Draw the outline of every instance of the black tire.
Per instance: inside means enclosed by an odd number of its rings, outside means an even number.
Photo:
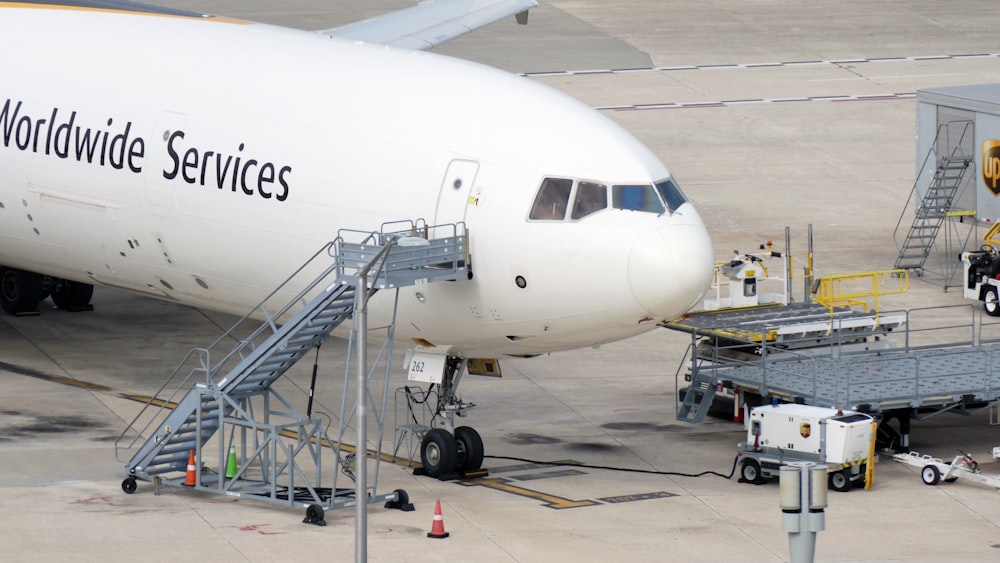
[[[421,444],[421,460],[425,473],[433,478],[455,471],[457,459],[457,444],[454,436],[442,429],[433,429],[425,434]]]
[[[463,426],[455,429],[455,439],[457,447],[457,454],[456,467],[458,470],[471,471],[481,469],[484,456],[484,446],[481,437],[477,431],[471,427]]]
[[[396,509],[405,512],[411,512],[416,509],[410,501],[408,493],[403,489],[395,489],[394,492],[396,496],[396,500],[390,500],[385,503],[384,508],[389,509]]]
[[[935,485],[939,483],[941,475],[939,469],[933,465],[925,465],[921,471],[921,477],[924,483],[928,485]]]
[[[848,492],[852,487],[852,482],[847,470],[841,470],[829,474],[828,480],[830,488],[839,492]]]
[[[58,308],[70,311],[80,310],[89,306],[92,298],[94,289],[93,285],[61,279],[56,281],[51,290],[51,299]]]
[[[1000,299],[998,299],[997,288],[992,286],[989,286],[985,288],[983,295],[983,306],[986,313],[990,316],[1000,316]]]
[[[124,479],[121,485],[123,491],[127,494],[132,494],[136,491],[137,487],[137,482],[135,477],[129,477]]]
[[[0,308],[13,315],[38,312],[38,304],[41,300],[42,286],[41,282],[42,278],[39,274],[11,268],[0,268]]]
[[[306,511],[306,516],[303,522],[320,526],[326,526],[325,517],[325,511],[321,505],[316,503],[314,503],[307,506]]]
[[[740,473],[742,480],[745,482],[753,484],[760,484],[763,480],[759,463],[755,460],[751,459],[747,459],[742,462]]]

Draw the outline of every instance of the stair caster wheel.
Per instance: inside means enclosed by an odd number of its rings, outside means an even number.
[[[308,506],[306,510],[306,516],[303,522],[309,524],[313,524],[319,526],[326,526],[325,517],[325,511],[321,505],[314,503]]]
[[[403,489],[397,489],[393,492],[396,494],[396,500],[386,502],[383,508],[390,509],[398,509],[404,512],[410,512],[415,510],[414,504],[410,503],[408,493]]]
[[[124,479],[121,485],[123,491],[127,494],[133,494],[137,489],[137,482],[135,477],[129,477]]]

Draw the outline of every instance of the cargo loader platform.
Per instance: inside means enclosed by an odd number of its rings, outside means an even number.
[[[869,313],[848,309],[829,309],[821,305],[803,303],[790,305],[693,313],[663,326],[691,334],[692,341],[675,375],[679,390],[681,373],[690,384],[677,406],[677,420],[695,423],[703,421],[718,393],[730,393],[738,397],[737,407],[760,405],[773,400],[867,412],[881,419],[898,418],[900,422],[900,446],[907,447],[910,417],[918,410],[943,410],[986,405],[1000,397],[1000,338],[985,339],[984,334],[999,334],[995,321],[984,331],[983,322],[991,322],[975,308],[964,305],[885,313]],[[936,318],[939,326],[928,328],[914,326],[914,319]],[[955,324],[939,324],[946,318],[964,319]]]

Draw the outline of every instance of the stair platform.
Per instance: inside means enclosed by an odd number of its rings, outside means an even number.
[[[183,486],[184,481],[195,482],[194,489],[307,507],[313,521],[324,510],[354,505],[355,490],[337,487],[339,473],[335,470],[331,479],[322,475],[323,452],[332,453],[342,472],[356,484],[370,481],[354,478],[353,451],[344,454],[339,446],[359,407],[343,402],[336,442],[328,437],[324,419],[299,412],[294,402],[282,396],[271,386],[307,353],[319,347],[339,325],[354,318],[354,310],[377,291],[425,283],[466,279],[469,259],[464,224],[428,227],[418,222],[407,224],[405,230],[370,232],[344,229],[253,310],[207,348],[194,349],[116,441],[116,456],[126,469],[125,492],[135,492],[137,478],[168,486]],[[405,502],[405,493],[375,494],[377,464],[367,502]],[[378,425],[377,444],[381,444],[384,422],[379,406],[386,403],[366,393]],[[239,466],[228,476],[206,468],[209,462],[216,467]],[[353,377],[349,358],[345,378],[345,391]],[[390,374],[389,351],[384,356],[386,380]],[[274,303],[281,295],[295,295],[290,301]],[[238,461],[226,459],[227,453],[238,451]],[[383,346],[391,347],[392,325]],[[375,451],[376,464],[382,452]],[[364,443],[359,450],[368,454]],[[356,330],[351,322],[352,340]],[[194,468],[188,461],[194,455]]]

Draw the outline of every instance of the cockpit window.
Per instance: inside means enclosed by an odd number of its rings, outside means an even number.
[[[547,178],[543,181],[532,207],[529,218],[536,220],[564,220],[566,213],[573,181],[569,179],[553,178]]]
[[[686,198],[678,186],[670,179],[666,179],[656,184],[656,188],[659,192],[671,212],[676,211],[682,205],[687,202]]]
[[[582,181],[578,184],[571,217],[573,220],[580,219],[586,216],[607,208],[608,204],[607,188],[605,185]]]
[[[612,206],[617,209],[655,213],[660,214],[665,211],[663,204],[658,196],[656,191],[652,185],[615,185],[612,189]]]

